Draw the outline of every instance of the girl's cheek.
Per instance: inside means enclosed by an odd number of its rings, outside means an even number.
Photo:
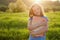
[[[34,14],[37,14],[35,11]]]

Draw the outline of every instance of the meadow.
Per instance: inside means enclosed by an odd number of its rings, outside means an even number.
[[[10,13],[4,12],[0,12],[0,40],[28,40],[29,36],[29,32],[27,28],[27,25],[29,17],[27,12],[15,13]],[[46,40],[60,40],[60,12],[49,12],[44,14],[48,15],[47,16],[49,21],[48,24],[49,28],[47,33],[46,34]]]

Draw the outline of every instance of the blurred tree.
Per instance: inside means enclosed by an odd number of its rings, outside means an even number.
[[[8,8],[8,4],[11,2],[15,2],[17,0],[0,0],[0,11],[1,11],[5,12]]]
[[[46,12],[48,12],[52,10],[53,12],[58,11],[60,11],[60,1],[58,0],[56,1],[52,2],[54,1],[45,1],[43,4],[43,6]]]
[[[10,6],[8,6],[10,11],[13,12],[21,12],[26,11],[26,5],[21,1],[23,0],[17,0],[17,1],[13,3],[12,1],[9,5]]]
[[[12,12],[14,12],[16,7],[15,4],[16,3],[11,2],[8,7],[9,7],[9,11]]]

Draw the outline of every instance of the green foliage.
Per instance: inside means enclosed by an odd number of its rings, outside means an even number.
[[[13,28],[9,29],[10,30],[6,29],[2,30],[4,29],[0,29],[0,39],[11,40],[28,40],[29,36],[29,31],[26,29],[11,29]],[[50,29],[49,30],[46,34],[46,40],[60,40],[60,28],[53,28],[55,29],[52,28]],[[1,38],[1,36],[2,36],[2,37]]]
[[[5,7],[0,7],[0,11],[7,12],[5,11],[9,8]]]
[[[0,14],[0,29],[1,27],[6,28],[23,28],[27,27],[27,14],[26,14],[22,12],[23,13],[17,13],[19,14],[16,13],[12,14],[8,13],[4,14],[5,13]],[[23,24],[24,24],[24,25],[23,26]]]
[[[47,35],[46,35],[48,40],[60,40],[60,36],[59,38],[60,34],[60,28],[50,28],[47,33]]]
[[[29,36],[29,32],[27,28],[28,16],[27,12],[15,13],[5,13],[7,12],[3,13],[5,12],[0,12],[0,40],[28,40]],[[46,40],[60,40],[60,24],[59,26],[60,22],[60,12],[54,12],[56,13],[50,12],[45,14],[47,15],[47,16],[49,20],[49,24],[47,25],[49,25],[49,29],[47,33],[46,34]],[[52,15],[51,16],[51,14],[52,14]]]

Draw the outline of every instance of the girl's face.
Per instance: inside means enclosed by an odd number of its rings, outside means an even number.
[[[34,13],[34,14],[38,16],[40,15],[40,7],[36,5],[35,6],[34,5],[32,9]]]

